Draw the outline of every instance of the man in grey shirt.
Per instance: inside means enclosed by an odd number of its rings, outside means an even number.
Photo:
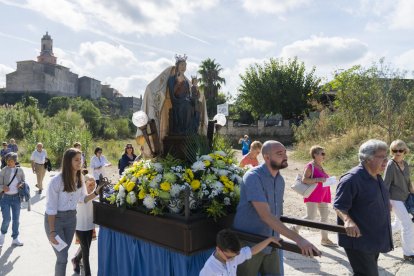
[[[315,246],[295,232],[289,229],[279,220],[283,212],[283,198],[285,183],[283,178],[280,174],[280,169],[288,167],[286,149],[280,142],[274,141],[268,141],[263,144],[262,153],[265,163],[248,171],[243,178],[243,183],[241,186],[240,199],[235,218],[233,227],[238,230],[258,235],[279,237],[280,234],[296,242],[302,251],[302,254],[307,256],[320,255],[319,251]],[[278,250],[268,250],[258,254],[238,267],[238,275],[257,275],[259,271],[263,275],[283,275],[283,265],[282,252]]]

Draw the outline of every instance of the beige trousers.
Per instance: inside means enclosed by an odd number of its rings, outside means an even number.
[[[37,183],[39,190],[43,190],[43,181],[45,174],[46,171],[44,166],[43,164],[39,164],[35,163],[34,165],[35,169],[35,171],[37,179]]]
[[[320,221],[324,223],[328,222],[329,209],[328,208],[328,203],[322,203],[306,202],[307,214],[303,219],[314,220],[315,220],[317,212],[318,209],[320,211],[319,212],[321,219]],[[325,230],[321,230],[322,240],[324,240],[328,239],[328,232]],[[302,226],[297,225],[296,227],[295,225],[295,229],[299,231],[299,230]]]

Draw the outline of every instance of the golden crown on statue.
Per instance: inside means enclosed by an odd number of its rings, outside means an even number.
[[[177,55],[176,53],[175,57],[176,63],[182,62],[186,62],[187,58],[187,55],[186,54],[182,55]]]

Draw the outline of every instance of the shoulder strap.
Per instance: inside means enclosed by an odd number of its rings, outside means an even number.
[[[315,168],[313,164],[313,162],[310,163],[311,167],[311,174],[310,178],[313,178],[314,174],[314,168]],[[303,176],[305,176],[306,171],[308,168],[308,166],[306,166],[304,171]]]
[[[315,168],[313,164],[313,162],[311,163],[312,169],[311,178],[313,178],[314,174],[314,168]]]
[[[402,170],[398,163],[393,159],[392,160],[398,168],[400,172],[404,175],[403,171]]]
[[[12,185],[11,184],[14,180],[17,174],[18,170],[18,169],[17,167],[13,177],[7,185],[8,186]]]
[[[397,162],[393,159],[391,159],[395,164],[396,165],[403,176],[403,179],[407,182],[409,183],[406,184],[409,186],[411,185],[411,181],[410,179],[407,181],[406,177],[405,176],[403,171]]]

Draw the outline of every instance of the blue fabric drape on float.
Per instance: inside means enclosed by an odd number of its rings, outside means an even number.
[[[98,276],[105,276],[129,275],[156,276],[160,275],[167,276],[189,276],[198,275],[204,264],[213,252],[213,248],[196,254],[192,256],[187,256],[156,245],[104,227],[100,227],[98,241]]]

